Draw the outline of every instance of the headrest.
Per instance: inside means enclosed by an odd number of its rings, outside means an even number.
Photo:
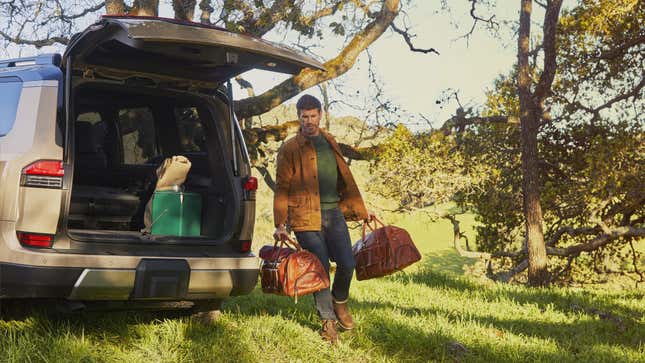
[[[106,129],[104,123],[100,122],[94,125],[92,123],[84,121],[78,121],[75,123],[76,141],[77,153],[94,153],[103,152],[104,142],[105,144]]]

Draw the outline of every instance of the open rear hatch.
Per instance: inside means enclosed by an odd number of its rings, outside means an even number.
[[[165,78],[169,80],[201,82],[216,85],[251,69],[259,69],[294,74],[306,67],[325,70],[320,62],[285,47],[257,38],[195,23],[174,21],[170,19],[104,16],[101,20],[73,38],[63,57],[63,69],[72,56],[72,68],[83,71],[90,70],[123,75],[130,77],[137,76],[156,79]]]
[[[136,85],[154,85],[155,99],[162,99],[158,93],[168,89],[186,89],[211,94],[224,82],[250,69],[260,69],[294,74],[305,68],[325,69],[321,63],[292,50],[263,40],[217,28],[167,19],[104,16],[101,20],[73,38],[64,55],[62,66],[67,72],[67,120],[66,162],[70,164],[75,156],[70,154],[86,153],[85,159],[91,167],[97,165],[96,159],[110,168],[109,146],[113,146],[114,134],[121,143],[126,132],[124,118],[129,114],[124,111],[107,112],[106,107],[93,110],[91,104],[96,97],[105,100],[106,106],[122,97],[133,103],[138,98]],[[135,223],[128,228],[95,228],[96,223],[90,218],[84,218],[83,214],[90,216],[100,210],[109,210],[115,223],[128,224],[129,216],[120,212],[119,205],[130,211],[136,204],[139,211],[146,202],[145,198],[130,191],[128,186],[109,185],[110,175],[97,182],[77,182],[76,175],[67,204],[79,214],[85,226],[67,226],[69,234],[76,241],[125,243],[142,238]],[[222,139],[236,134],[230,125],[205,135],[209,146],[206,160],[194,159],[194,165],[211,165],[200,169],[210,171],[210,175],[228,176],[231,187],[222,189],[222,193],[241,195],[241,177],[230,170],[225,171],[213,157],[213,149],[217,146],[225,149]],[[218,200],[216,182],[210,182],[201,189],[205,211],[225,210],[216,215],[202,215],[202,219],[226,218],[225,224],[229,228],[239,228],[243,217],[239,210],[243,208],[241,197],[231,198],[232,208],[215,207]],[[71,88],[72,76],[81,76],[86,79],[147,80],[134,83],[126,82],[121,86],[123,91],[113,88],[104,91],[99,84],[85,82],[76,90]],[[231,233],[210,232],[202,226],[201,237],[212,240],[231,238]],[[233,117],[208,111],[204,104],[199,115],[210,114],[215,122],[232,122]],[[101,142],[87,141],[97,133],[101,135]],[[128,110],[142,113],[141,105],[133,105]],[[153,111],[164,108],[168,103],[158,102]],[[124,172],[122,168],[107,171],[113,175]],[[195,105],[184,102],[182,112]],[[155,112],[163,120],[163,114],[173,114],[169,108],[169,112]],[[164,151],[157,161],[172,155]],[[84,113],[90,118],[82,120],[76,118]],[[123,153],[117,160],[124,164]],[[74,168],[83,167],[76,160]],[[103,199],[109,201],[104,205],[100,204]],[[232,214],[239,220],[230,220]],[[161,243],[165,238],[155,238]],[[112,153],[119,154],[118,148]],[[131,170],[141,170],[140,166]]]

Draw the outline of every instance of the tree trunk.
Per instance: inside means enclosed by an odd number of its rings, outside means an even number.
[[[194,17],[194,13],[196,5],[196,0],[173,0],[172,4],[176,19],[181,20],[188,21],[192,21]]]
[[[530,90],[531,82],[529,64],[529,46],[532,4],[532,0],[521,0],[520,24],[518,40],[518,90],[520,102],[520,114],[521,134],[524,212],[526,220],[526,231],[528,255],[528,281],[530,286],[545,286],[548,282],[548,274],[546,249],[542,227],[543,220],[540,199],[537,137],[540,119],[539,105],[533,97]]]
[[[330,129],[330,125],[329,104],[329,97],[326,83],[322,83],[320,86],[322,97],[323,95],[323,108],[325,120],[325,128],[327,131],[331,131]]]
[[[158,16],[159,0],[134,0],[133,7],[129,14],[136,16]]]
[[[211,1],[209,0],[201,0],[199,7],[202,12],[200,16],[200,22],[203,24],[211,24],[211,15],[214,10],[214,9],[211,5]]]
[[[105,4],[106,10],[106,14],[109,15],[121,15],[125,13],[125,5],[123,0],[106,0]]]

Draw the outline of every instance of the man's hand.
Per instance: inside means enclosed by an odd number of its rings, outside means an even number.
[[[285,225],[283,224],[277,227],[274,233],[274,239],[281,241],[284,241],[290,238],[290,234],[287,230]]]
[[[375,213],[374,212],[370,210],[369,212],[368,210],[368,216],[367,221],[370,222],[374,221],[377,218]]]

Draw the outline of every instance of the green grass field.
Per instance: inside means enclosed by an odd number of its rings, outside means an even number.
[[[314,362],[344,361],[351,362],[418,362],[441,361],[486,362],[645,362],[645,308],[643,291],[610,292],[557,288],[537,290],[470,279],[462,276],[462,266],[471,262],[461,258],[450,249],[450,224],[446,221],[435,223],[418,223],[424,219],[418,216],[397,221],[401,225],[409,227],[424,256],[422,261],[405,272],[377,280],[353,283],[351,304],[358,326],[354,331],[342,333],[339,346],[330,346],[319,339],[317,332],[319,325],[311,296],[303,297],[296,305],[290,298],[265,295],[256,289],[251,295],[227,300],[218,320],[211,325],[202,325],[186,317],[163,319],[149,313],[87,313],[63,317],[38,314],[21,321],[0,321],[0,361],[17,362]],[[464,226],[472,226],[472,220],[465,220]]]
[[[47,316],[41,313],[19,321],[0,321],[0,362],[392,362],[645,362],[645,290],[606,291],[601,289],[530,289],[514,285],[503,285],[464,276],[464,267],[474,262],[456,254],[452,248],[452,225],[446,220],[432,221],[422,211],[412,215],[386,213],[392,203],[371,194],[365,187],[363,191],[368,208],[378,213],[385,222],[396,224],[410,231],[424,258],[403,272],[381,279],[352,283],[350,307],[358,324],[354,331],[341,333],[341,344],[332,347],[318,337],[319,324],[311,296],[300,298],[297,305],[289,298],[263,294],[257,288],[251,295],[227,300],[218,320],[211,325],[203,325],[186,316],[166,320],[152,313],[85,313],[68,316]],[[255,252],[264,244],[271,243],[272,225],[271,191],[262,182],[258,194],[254,248]],[[366,186],[370,178],[366,163],[352,163],[352,169],[360,186]],[[462,228],[473,242],[474,216],[460,216]],[[360,236],[360,227],[351,224],[352,241]]]

